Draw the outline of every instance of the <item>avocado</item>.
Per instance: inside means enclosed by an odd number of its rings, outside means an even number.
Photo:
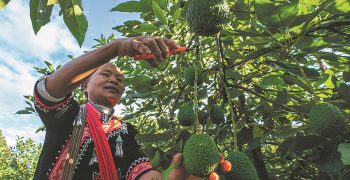
[[[190,104],[186,104],[181,106],[178,112],[178,120],[180,124],[180,125],[185,126],[190,126],[194,123],[196,118],[195,113],[193,107],[194,106]]]
[[[226,159],[231,162],[232,167],[231,171],[229,173],[225,174],[226,179],[235,180],[259,180],[259,178],[256,170],[254,166],[248,157],[244,152],[233,151],[229,151]]]
[[[152,83],[153,85],[153,80],[148,76],[138,76],[134,78],[133,77],[133,82],[132,82],[134,90],[139,93],[144,93],[149,92],[153,90]]]
[[[195,68],[193,67],[189,67],[184,70],[184,80],[186,85],[194,85],[195,77]],[[197,68],[197,74],[198,76],[197,81],[197,85],[200,85],[202,82],[203,77],[201,76],[203,76],[201,71],[200,68]]]
[[[192,0],[189,4],[186,13],[186,19],[191,30],[199,35],[206,36],[210,36],[215,34],[219,32],[222,28],[224,24],[228,23],[230,15],[230,10],[228,4],[225,0]]]
[[[325,137],[331,137],[335,136],[341,132],[345,126],[345,118],[341,110],[336,106],[330,103],[319,103],[321,104],[314,105],[311,109],[309,118],[310,128],[313,131]]]
[[[187,140],[184,146],[183,153],[183,163],[186,170],[195,176],[202,177],[207,177],[210,173],[215,171],[218,167],[219,163],[220,154],[216,145],[212,138],[206,134],[194,134]]]
[[[210,117],[210,121],[211,119],[212,123],[216,124],[220,124],[224,122],[225,121],[225,117],[224,112],[219,106],[215,105],[214,105],[211,110]]]

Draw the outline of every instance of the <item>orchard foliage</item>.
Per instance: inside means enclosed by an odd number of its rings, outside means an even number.
[[[33,179],[35,169],[39,156],[42,146],[35,144],[34,140],[29,139],[25,139],[22,137],[17,137],[16,143],[14,147],[8,147],[5,140],[0,130],[0,155],[1,153],[0,160],[0,179],[19,179],[17,180]]]
[[[187,8],[190,0],[141,0],[125,2],[110,8],[114,13],[123,12],[135,12],[140,14],[140,20],[131,20],[112,28],[126,37],[139,36],[158,36],[176,39],[182,46],[186,46],[194,50],[170,58],[157,69],[150,69],[145,62],[135,62],[126,58],[117,58],[112,61],[124,70],[128,87],[122,100],[124,107],[124,119],[136,125],[141,133],[137,137],[144,145],[146,154],[152,158],[153,165],[160,170],[167,168],[172,154],[182,151],[184,143],[194,131],[204,132],[214,137],[220,152],[226,155],[232,149],[238,149],[246,153],[252,161],[261,179],[350,179],[350,129],[349,124],[350,108],[350,1],[343,0],[226,0],[230,8],[230,20],[218,35],[206,37],[196,36],[189,28],[185,19]],[[30,0],[30,7],[34,32],[38,32],[40,28],[49,22],[52,6],[59,5],[65,23],[80,45],[83,43],[87,26],[87,22],[82,10],[81,1],[76,0],[42,1]],[[337,133],[334,137],[326,138],[310,130],[309,123],[310,108],[322,102],[331,103],[341,110],[344,115],[346,124],[344,130]],[[194,103],[194,112],[205,112],[201,117],[201,124],[195,123],[193,128],[180,126],[176,115],[182,104]],[[202,84],[187,85],[184,81],[183,72],[188,67],[200,68],[203,77]],[[136,92],[133,83],[139,75],[151,77],[153,86],[148,92]],[[213,106],[221,107],[225,116],[224,123],[214,124],[209,120]],[[98,47],[114,39],[114,35],[100,37],[94,47]],[[49,67],[43,69],[37,68],[40,73],[45,74],[47,69],[55,70]],[[83,102],[82,95],[76,92],[74,97]],[[0,8],[9,1],[0,0]]]

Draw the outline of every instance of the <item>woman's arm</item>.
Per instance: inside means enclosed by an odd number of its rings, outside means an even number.
[[[63,97],[77,87],[90,75],[100,66],[106,63],[113,58],[117,56],[133,56],[139,54],[149,54],[151,53],[155,55],[155,59],[147,62],[152,66],[155,67],[164,59],[168,57],[169,49],[174,49],[178,47],[175,41],[163,38],[155,37],[136,37],[134,38],[128,38],[118,39],[112,42],[92,51],[85,54],[67,63],[60,68],[51,75],[47,77],[46,82],[46,88],[49,93],[54,97],[59,98]]]

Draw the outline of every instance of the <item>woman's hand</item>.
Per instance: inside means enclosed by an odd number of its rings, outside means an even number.
[[[145,55],[154,54],[154,59],[145,61],[152,67],[157,67],[163,60],[168,58],[169,54],[169,52],[179,47],[177,43],[173,40],[164,38],[156,37],[133,37],[131,38],[124,38],[115,40],[114,42],[116,46],[117,50],[117,55],[121,57],[124,56],[133,56],[141,54]]]
[[[200,180],[203,178],[197,177],[192,175],[188,172],[186,170],[183,166],[182,164],[183,156],[181,153],[178,153],[174,155],[172,160],[172,164],[176,164],[177,165],[170,173],[168,177],[168,180]]]
[[[214,172],[210,173],[209,177],[203,178],[198,177],[193,175],[186,171],[182,164],[183,156],[181,153],[178,153],[174,155],[172,160],[172,164],[176,164],[177,165],[170,173],[168,177],[168,180],[201,180],[205,179],[214,180],[219,180],[219,175]],[[222,168],[223,163],[221,162],[220,161],[223,161],[223,157],[221,154],[219,163],[221,168]],[[230,163],[229,167],[231,171],[231,164]]]

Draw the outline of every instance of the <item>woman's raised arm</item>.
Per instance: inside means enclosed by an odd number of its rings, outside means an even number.
[[[134,56],[138,54],[154,54],[155,59],[146,61],[153,67],[157,67],[164,59],[168,58],[168,52],[178,47],[177,43],[173,40],[157,37],[136,37],[134,38],[124,38],[115,40],[110,43],[100,47],[85,54],[67,63],[60,68],[56,71],[47,77],[46,82],[46,88],[49,93],[54,97],[59,98],[63,97],[77,87],[88,77],[100,66],[106,63],[116,56]]]

